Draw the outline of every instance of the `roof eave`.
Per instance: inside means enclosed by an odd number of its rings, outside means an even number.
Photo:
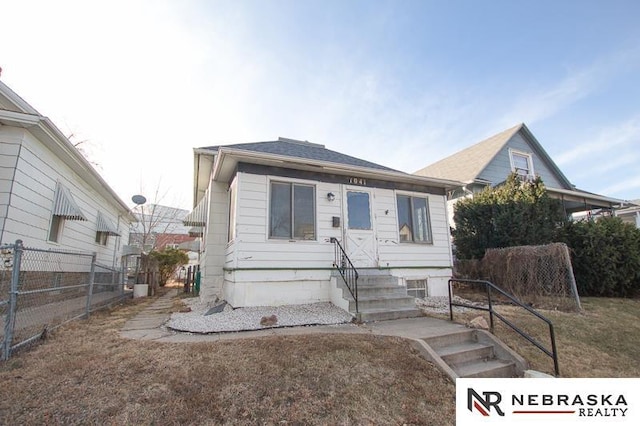
[[[132,220],[134,219],[128,207],[95,170],[91,164],[79,152],[60,130],[46,117],[29,113],[4,110],[0,110],[0,122],[17,127],[21,127],[27,129],[40,139],[66,164],[86,181],[99,193],[107,199],[112,199],[120,208],[120,210]]]
[[[342,175],[355,175],[378,179],[386,179],[392,181],[419,184],[439,187],[447,190],[462,186],[462,182],[451,180],[413,175],[401,172],[357,166],[348,165],[332,162],[272,154],[252,152],[224,147],[220,147],[217,152],[212,175],[213,181],[231,177],[229,176],[230,168],[223,170],[227,158],[233,159],[237,162],[241,160],[262,164],[271,165],[302,170],[308,170],[330,172]]]
[[[608,203],[612,206],[618,205],[622,205],[626,202],[624,200],[618,199],[597,194],[590,193],[578,190],[570,190],[557,188],[553,188],[547,187],[547,191],[551,193],[556,193],[585,199],[586,200],[591,200]]]
[[[553,160],[531,132],[524,123],[523,123],[519,131],[523,131],[524,135],[527,139],[534,147],[538,152],[538,153],[553,171],[560,180],[563,183],[569,188],[573,188],[574,186],[555,163]]]

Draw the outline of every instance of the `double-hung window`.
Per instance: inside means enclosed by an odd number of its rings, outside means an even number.
[[[528,153],[518,152],[519,151],[510,150],[510,154],[512,169],[512,171],[518,174],[521,178],[525,179],[532,178],[534,175],[532,159],[532,155]]]
[[[432,243],[432,235],[430,222],[428,200],[424,198],[397,194],[397,206],[399,230],[400,242],[427,243]]]
[[[277,182],[271,182],[270,189],[270,211],[269,238],[277,238],[297,240],[315,240],[316,236],[315,223],[315,187],[311,185],[293,183]]]
[[[109,233],[100,231],[97,231],[96,234],[95,242],[101,245],[106,246],[108,242],[108,239]]]
[[[48,237],[48,241],[55,242],[59,242],[63,226],[64,221],[64,217],[57,215],[53,215],[51,219],[50,227]]]

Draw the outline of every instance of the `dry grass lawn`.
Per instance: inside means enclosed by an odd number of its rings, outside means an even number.
[[[148,301],[131,301],[122,307],[95,314],[90,320],[71,323],[56,331],[43,343],[17,354],[0,366],[0,423],[5,424],[360,424],[454,424],[455,412],[454,385],[432,365],[419,356],[404,340],[364,335],[323,335],[267,338],[192,344],[167,344],[126,340],[119,337],[119,331],[125,321],[147,305]]]
[[[554,310],[536,309],[554,323],[559,359],[561,377],[640,377],[640,299],[592,298],[581,298],[583,313],[571,313]],[[553,374],[553,362],[548,356],[496,319],[496,335],[530,362],[531,368]],[[504,305],[497,308],[500,313],[543,343],[547,348],[551,347],[547,325],[518,307]],[[463,322],[482,314],[479,310],[470,313],[454,314],[454,321]],[[488,314],[483,315],[488,320]]]
[[[13,356],[7,363],[0,363],[0,424],[382,424],[454,424],[455,413],[454,385],[401,339],[363,335],[274,336],[257,339],[191,344],[167,344],[120,339],[119,332],[125,321],[153,301],[136,299],[114,309],[94,314],[90,320],[71,323],[56,331],[43,343]],[[562,377],[640,377],[640,300],[584,298],[582,302],[585,309],[581,314],[542,310],[555,324]],[[526,358],[534,369],[553,373],[553,364],[548,357],[504,326],[498,324],[497,335]],[[501,313],[546,343],[548,329],[513,306],[500,306]],[[454,316],[457,321],[464,321],[480,314],[473,312]],[[179,310],[183,306],[177,298],[172,310]]]

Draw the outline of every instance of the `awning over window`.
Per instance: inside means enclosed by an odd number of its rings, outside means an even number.
[[[98,211],[97,218],[97,231],[106,233],[113,236],[120,236],[116,228],[110,220],[106,218]]]
[[[208,198],[205,194],[193,210],[183,219],[183,223],[185,226],[202,227],[206,226],[207,214],[207,210],[208,204],[207,202]]]
[[[203,227],[199,226],[193,226],[195,227],[191,227],[188,231],[189,236],[194,237],[201,237],[203,234]]]
[[[82,220],[87,221],[86,217],[74,200],[70,192],[65,186],[58,182],[56,188],[53,209],[53,215],[62,217],[69,220]]]

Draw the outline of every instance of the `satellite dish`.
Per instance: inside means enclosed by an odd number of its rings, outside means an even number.
[[[132,197],[132,201],[137,205],[141,205],[145,203],[147,201],[145,197],[141,195],[135,195]]]

